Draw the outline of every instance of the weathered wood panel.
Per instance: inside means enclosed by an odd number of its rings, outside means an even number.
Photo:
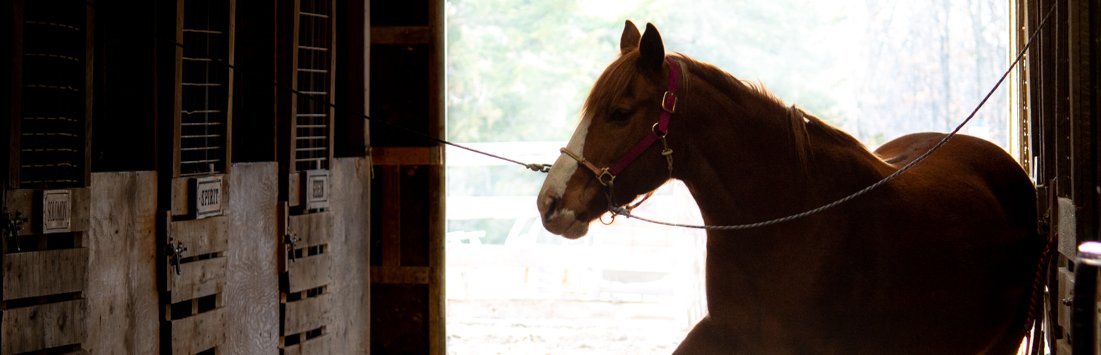
[[[85,301],[83,299],[5,310],[0,313],[0,336],[3,340],[0,344],[0,354],[4,355],[15,354],[61,346],[82,343],[86,339],[85,316],[86,312]]]
[[[234,164],[229,176],[230,186],[235,192],[230,199],[230,227],[225,290],[222,296],[227,315],[226,324],[226,341],[218,351],[230,354],[254,355],[278,353],[279,317],[279,285],[278,276],[274,271],[276,266],[275,251],[278,241],[274,238],[276,231],[276,206],[278,194],[278,168],[275,162]]]
[[[288,217],[288,226],[289,232],[295,234],[300,240],[295,247],[299,248],[324,244],[329,243],[333,230],[333,213],[329,212],[320,212]],[[330,200],[334,197],[330,195]]]
[[[318,337],[307,340],[295,345],[285,347],[284,350],[283,355],[320,355],[337,354],[330,345],[329,339],[332,338],[330,335],[326,334]]]
[[[92,204],[91,227],[85,239],[89,249],[88,284],[84,294],[87,301],[87,339],[82,347],[96,354],[155,354],[159,352],[159,342],[155,340],[160,332],[156,249],[157,193],[157,173],[149,171],[139,172],[95,173],[91,177]]]
[[[165,274],[171,279],[171,302],[175,303],[185,300],[211,295],[222,291],[226,281],[227,256],[219,257],[180,264],[181,274],[176,276],[170,265]]]
[[[288,292],[292,293],[322,286],[330,283],[331,261],[331,253],[325,253],[321,254],[300,258],[293,262],[288,263],[288,284],[289,288]]]
[[[3,206],[12,213],[21,212],[28,222],[22,224],[18,232],[19,236],[35,233],[35,226],[41,226],[41,211],[35,210],[35,206],[40,205],[41,190],[21,189],[7,190]],[[68,188],[71,198],[71,222],[70,231],[75,232],[87,231],[89,227],[90,199],[91,188]]]
[[[287,335],[300,333],[321,327],[332,323],[331,314],[331,296],[328,294],[323,294],[318,296],[285,303],[284,322],[283,334]]]
[[[170,222],[168,231],[170,239],[178,243],[182,242],[188,250],[184,253],[184,257],[226,251],[229,246],[229,237],[228,232],[229,218],[224,216],[201,219]]]
[[[328,254],[332,256],[332,264],[341,266],[331,271],[331,283],[327,291],[332,297],[332,314],[332,323],[326,327],[326,335],[316,339],[329,339],[318,341],[320,350],[308,351],[307,343],[313,343],[313,339],[303,343],[303,354],[369,354],[370,342],[370,289],[369,270],[370,242],[369,233],[370,185],[371,168],[367,158],[335,158],[331,173],[333,191],[341,191],[331,199],[331,209],[334,214],[334,228]]]
[[[172,347],[171,351],[173,355],[191,355],[209,349],[225,342],[225,327],[226,323],[225,308],[223,307],[181,319],[172,321]]]
[[[83,291],[87,284],[88,248],[83,248],[66,249],[7,254],[3,259],[3,299],[6,300],[48,295]]]

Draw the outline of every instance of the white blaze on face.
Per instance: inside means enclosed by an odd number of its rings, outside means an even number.
[[[568,180],[572,177],[578,167],[577,161],[565,154],[560,154],[549,173],[541,189],[539,196],[554,197],[561,198],[566,190]],[[584,158],[584,144],[588,131],[590,121],[590,117],[584,117],[577,127],[566,148]]]

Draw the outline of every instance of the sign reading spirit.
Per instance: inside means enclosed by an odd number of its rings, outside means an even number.
[[[68,190],[43,190],[42,211],[42,234],[53,233],[69,232],[71,227],[71,192]]]
[[[193,202],[195,218],[203,218],[222,214],[222,208],[221,204],[222,198],[223,175],[213,176],[201,177],[195,179],[194,198]]]
[[[314,210],[322,208],[329,208],[329,203],[328,199],[329,193],[329,170],[307,170],[302,173],[306,176],[304,190],[306,204],[305,208],[308,210]]]

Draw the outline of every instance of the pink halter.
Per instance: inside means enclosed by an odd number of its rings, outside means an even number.
[[[679,69],[673,57],[666,57],[670,67],[669,88],[663,95],[661,105],[662,111],[658,121],[653,125],[651,133],[645,137],[614,165],[611,167],[599,168],[584,158],[564,147],[559,150],[571,157],[592,171],[602,185],[607,186],[611,185],[617,175],[656,141],[660,140],[664,147],[661,154],[666,157],[669,171],[672,172],[672,151],[668,146],[665,138],[670,117],[675,112],[677,99],[675,92],[679,76]]]

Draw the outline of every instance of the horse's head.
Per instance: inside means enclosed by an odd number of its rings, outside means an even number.
[[[675,91],[678,68],[672,68],[666,58],[663,42],[656,28],[650,23],[641,35],[633,23],[627,20],[621,39],[621,54],[599,77],[584,105],[580,122],[568,145],[550,170],[538,197],[537,203],[545,228],[550,232],[574,239],[584,236],[590,223],[607,211],[610,203],[621,204],[629,202],[639,195],[655,189],[671,177],[671,161],[666,161],[670,151],[664,139],[670,112],[676,110],[676,97],[670,91]]]

